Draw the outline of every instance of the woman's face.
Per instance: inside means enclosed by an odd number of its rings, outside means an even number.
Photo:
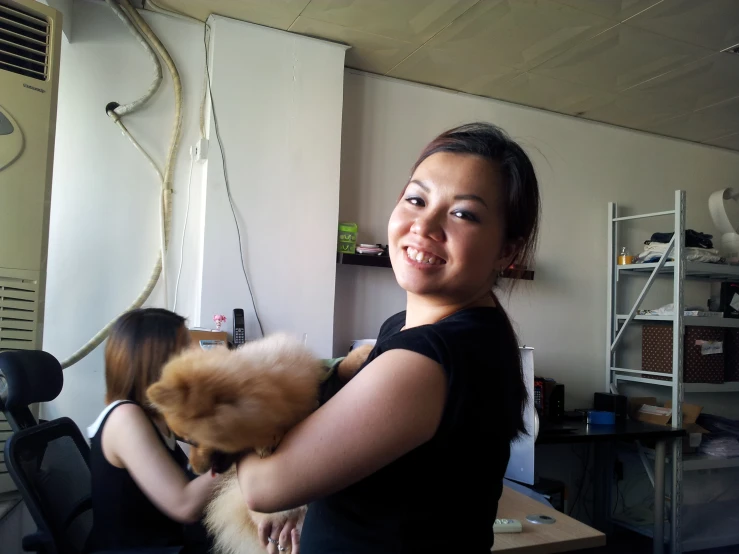
[[[473,300],[491,289],[497,273],[508,265],[512,248],[504,243],[504,203],[501,197],[503,190],[498,169],[495,165],[478,156],[443,152],[431,155],[419,165],[390,218],[388,229],[390,255],[397,282],[409,293],[427,295],[454,302],[465,302]]]

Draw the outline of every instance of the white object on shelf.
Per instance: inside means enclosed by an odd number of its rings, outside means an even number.
[[[715,192],[710,195],[708,205],[711,216],[716,227],[721,233],[721,255],[730,260],[734,260],[739,259],[739,236],[736,225],[730,219],[727,213],[725,201],[731,201],[736,202],[739,198],[739,189],[725,188]]]

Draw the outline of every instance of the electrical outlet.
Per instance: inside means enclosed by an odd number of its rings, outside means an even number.
[[[194,153],[193,151],[195,161],[199,162],[203,162],[207,160],[208,150],[208,140],[204,138],[200,138],[194,145]]]

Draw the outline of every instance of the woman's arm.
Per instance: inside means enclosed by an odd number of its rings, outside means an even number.
[[[116,467],[125,468],[143,492],[161,511],[174,520],[184,523],[193,523],[201,517],[203,509],[209,499],[216,480],[208,473],[190,481],[182,470],[174,461],[166,449],[151,422],[141,408],[134,404],[124,404],[113,411],[104,427],[102,437],[102,445],[105,458]]]
[[[238,477],[245,500],[250,509],[261,512],[273,512],[299,506],[342,489],[366,477],[432,438],[440,423],[446,399],[447,380],[441,365],[420,354],[405,350],[391,350],[379,356],[351,380],[328,402],[287,434],[273,455],[263,459],[251,453],[238,464]]]

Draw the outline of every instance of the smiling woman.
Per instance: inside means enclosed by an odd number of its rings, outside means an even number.
[[[396,279],[407,294],[406,310],[389,318],[381,328],[376,345],[362,368],[335,396],[285,436],[275,453],[264,460],[250,454],[238,464],[238,476],[245,502],[255,511],[271,512],[309,503],[300,547],[302,554],[355,553],[488,552],[493,542],[493,526],[512,440],[524,430],[522,413],[526,398],[517,340],[510,322],[491,291],[500,273],[514,263],[525,264],[533,253],[539,221],[539,190],[533,167],[523,150],[500,129],[490,124],[477,123],[455,128],[437,137],[422,152],[391,216],[388,227],[389,250]],[[286,546],[280,529],[272,529],[270,547]]]

